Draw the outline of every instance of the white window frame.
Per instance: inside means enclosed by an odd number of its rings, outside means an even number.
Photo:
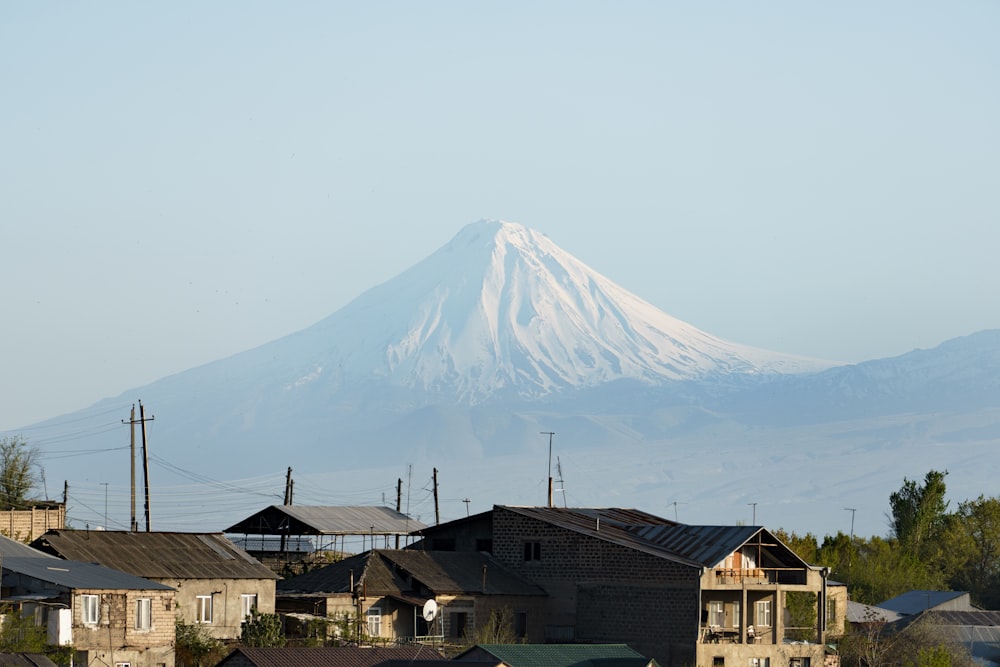
[[[136,602],[135,630],[149,630],[152,626],[152,602],[151,598],[138,598]]]
[[[81,620],[84,625],[97,625],[100,620],[100,595],[92,594],[80,594]]]
[[[708,623],[710,627],[723,627],[725,624],[725,612],[724,603],[721,601],[708,601]]]
[[[771,604],[771,600],[767,599],[768,600],[760,600],[755,603],[755,609],[754,626],[770,627],[772,622],[771,615],[772,609]]]
[[[258,599],[257,594],[241,594],[241,601],[242,619],[248,619],[252,612],[257,609]]]
[[[369,607],[366,613],[366,627],[369,637],[381,637],[382,618],[381,609],[380,607]]]
[[[196,615],[195,622],[201,624],[211,624],[213,616],[213,595],[198,595],[196,598]]]
[[[741,628],[741,602],[737,601],[732,604],[732,609],[733,619],[732,623],[734,628]]]

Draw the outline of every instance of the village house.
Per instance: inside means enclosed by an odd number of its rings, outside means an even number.
[[[674,667],[820,667],[837,662],[825,645],[829,634],[842,632],[842,622],[829,623],[831,612],[841,618],[846,610],[845,587],[827,587],[827,570],[808,565],[765,528],[752,526],[689,526],[632,509],[595,509],[495,506],[492,511],[422,530],[423,541],[410,548],[489,553],[511,571],[542,587],[547,593],[544,611],[543,641],[553,643],[588,642],[623,642],[662,665]],[[794,617],[787,604],[793,599],[806,612]]]
[[[60,558],[96,563],[162,584],[176,590],[175,616],[187,624],[200,624],[212,637],[231,641],[239,637],[243,620],[255,609],[265,613],[273,613],[276,575],[220,534],[206,533],[52,530],[37,539],[30,546]]]
[[[2,566],[2,594],[5,602],[47,629],[49,644],[70,645],[76,650],[74,664],[98,667],[172,667],[174,662],[175,618],[175,592],[171,587],[91,563],[62,560],[40,556],[3,557]]]
[[[363,553],[313,571],[278,582],[276,607],[280,612],[309,614],[318,618],[349,619],[359,624],[370,641],[403,640],[458,645],[468,643],[468,637],[494,614],[506,614],[514,640],[541,641],[543,633],[544,590],[517,574],[487,554],[401,550],[376,550]]]

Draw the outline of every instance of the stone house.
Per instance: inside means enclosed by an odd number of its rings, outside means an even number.
[[[175,592],[171,587],[90,563],[39,557],[4,557],[2,565],[3,596],[5,603],[15,605],[23,615],[33,617],[36,623],[47,627],[49,644],[71,645],[77,652],[73,663],[90,667],[172,667],[174,663],[175,617]]]
[[[844,594],[844,587],[827,587],[827,570],[808,565],[765,528],[749,526],[690,526],[632,509],[603,509],[495,506],[492,511],[422,530],[423,542],[413,546],[430,550],[487,551],[504,566],[547,591],[542,641],[553,643],[624,643],[661,664],[680,667],[822,667],[836,661],[827,657],[828,612],[846,608],[846,599],[836,604],[833,597]],[[797,618],[788,603],[794,601]]]
[[[238,639],[243,621],[254,608],[265,613],[273,613],[276,575],[220,534],[205,533],[54,530],[47,532],[30,545],[35,548],[61,558],[92,562],[156,582],[177,590],[175,615],[185,624],[202,624],[213,637],[225,640]]]
[[[325,618],[348,618],[363,624],[364,634],[374,640],[413,640],[444,644],[464,645],[477,626],[487,621],[493,613],[506,614],[510,632],[520,639],[538,642],[543,636],[543,609],[545,605],[545,593],[539,586],[516,574],[488,554],[385,549],[366,552],[322,568],[278,582],[276,607],[280,612],[309,614]],[[428,607],[434,610],[432,621],[426,621],[423,614]]]

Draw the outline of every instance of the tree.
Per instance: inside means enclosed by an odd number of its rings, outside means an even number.
[[[0,438],[0,510],[18,509],[23,507],[30,491],[35,487],[39,480],[39,468],[37,462],[39,455],[38,450],[30,445],[20,436]]]
[[[54,662],[59,665],[71,665],[75,652],[71,645],[57,646],[48,644],[48,637],[46,627],[35,624],[32,616],[22,615],[18,610],[5,606],[0,611],[0,653],[30,653],[45,654]]]
[[[492,610],[486,622],[472,631],[467,633],[466,640],[467,645],[488,644],[514,644],[520,641],[515,633],[513,611],[508,605],[500,608]]]
[[[175,654],[177,664],[183,667],[202,667],[202,665],[214,665],[224,657],[224,644],[219,640],[211,636],[203,625],[195,624],[185,624],[178,618],[175,628]]]
[[[968,590],[974,602],[989,609],[995,608],[1000,601],[1000,498],[987,498],[981,494],[977,499],[960,503],[946,537],[950,552],[961,561],[953,568],[954,574],[950,582],[956,590]]]
[[[281,619],[277,614],[263,613],[254,610],[244,623],[241,632],[240,641],[243,646],[268,648],[277,647],[283,647],[287,644],[283,631]]]
[[[932,470],[926,474],[922,487],[915,481],[904,478],[904,483],[900,490],[890,495],[892,526],[895,537],[916,556],[921,555],[925,547],[933,542],[938,536],[943,526],[948,504],[944,499],[946,488],[944,481],[947,471],[943,472]]]

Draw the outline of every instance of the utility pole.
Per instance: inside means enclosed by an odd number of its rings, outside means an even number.
[[[753,513],[752,526],[756,526],[756,509],[757,503],[755,502],[751,502],[753,503],[748,503],[748,506],[752,506],[753,510]]]
[[[136,492],[135,445],[135,424],[137,423],[135,417],[135,406],[133,403],[130,413],[130,418],[128,422],[130,426],[130,532],[137,532],[136,505]],[[126,421],[122,420],[123,424]]]
[[[464,498],[462,502],[466,503],[467,513],[467,517],[471,516],[470,515],[469,504],[471,503],[471,499],[467,498]]]
[[[848,585],[850,584],[851,574],[851,570],[854,548],[853,536],[854,532],[854,523],[856,508],[843,508],[847,511],[850,511],[852,515],[850,534],[850,547],[847,573]]]
[[[397,513],[401,513],[402,505],[402,479],[398,478],[397,484],[396,505],[396,509]],[[397,533],[395,540],[395,547],[398,551],[400,544],[400,537]]]
[[[438,471],[435,467],[433,470],[433,492],[435,511],[435,525],[439,525],[440,523],[439,505],[438,496],[438,482],[437,475]]]
[[[284,501],[283,503],[286,507],[292,504],[292,468],[288,466],[286,474],[286,483],[284,497]]]
[[[555,432],[541,432],[542,435],[549,435],[548,475],[548,506],[550,509],[553,505],[553,487],[552,468],[551,464],[552,460],[552,443]]]
[[[146,431],[145,425],[146,421],[153,421],[156,416],[152,416],[147,420],[144,416],[144,407],[140,399],[139,403],[142,445],[145,504],[144,503],[145,517],[145,528],[146,532],[151,532],[150,519],[150,500],[149,477],[148,455]]]
[[[104,522],[104,529],[107,530],[108,528],[108,491],[109,483],[105,482],[106,483],[100,483],[105,487]]]

